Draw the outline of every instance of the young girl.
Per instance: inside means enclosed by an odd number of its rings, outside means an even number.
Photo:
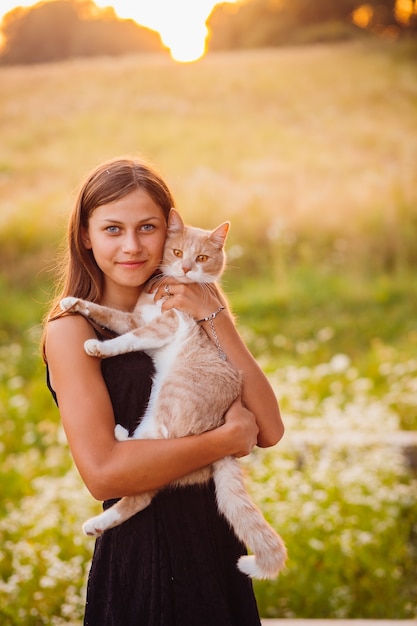
[[[83,345],[88,338],[108,338],[108,332],[80,315],[60,312],[59,299],[70,295],[126,311],[132,311],[139,295],[158,268],[165,240],[167,218],[174,201],[165,183],[153,169],[138,160],[121,158],[102,164],[89,175],[81,189],[69,222],[67,259],[61,292],[47,318],[43,343],[49,387],[58,406],[72,455],[82,478],[92,495],[107,507],[120,497],[160,488],[185,475],[228,455],[239,457],[249,454],[254,445],[265,447],[273,445],[283,436],[283,426],[275,396],[266,378],[242,341],[226,307],[215,319],[216,333],[228,359],[244,374],[242,398],[233,403],[226,414],[224,425],[204,434],[175,439],[117,441],[113,433],[116,422],[132,431],[145,408],[150,392],[153,368],[151,359],[142,352],[130,353],[102,360],[86,355]],[[161,490],[146,509],[119,526],[104,533],[96,542],[88,584],[84,625],[91,626],[254,626],[260,624],[251,582],[236,566],[237,560],[246,551],[217,509],[213,483]],[[201,320],[220,308],[221,302],[215,292],[204,292],[199,284],[184,285],[169,281],[170,298],[165,298],[163,309],[178,308]],[[167,295],[160,286],[155,292],[156,300]]]

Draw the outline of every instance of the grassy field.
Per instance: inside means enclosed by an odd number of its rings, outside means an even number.
[[[74,472],[55,408],[47,394],[37,343],[68,215],[82,177],[98,162],[120,154],[142,154],[157,166],[169,183],[185,219],[206,228],[230,218],[232,225],[228,247],[229,266],[224,281],[243,336],[274,384],[288,431],[279,447],[252,455],[248,461],[248,485],[268,517],[286,539],[291,557],[288,571],[275,583],[257,583],[256,591],[263,616],[286,617],[407,618],[417,616],[417,497],[412,459],[384,443],[366,444],[366,436],[417,430],[417,283],[414,276],[417,265],[417,76],[415,70],[415,48],[409,43],[360,43],[210,55],[197,64],[179,65],[157,56],[72,61],[68,63],[0,69],[0,265],[0,354],[0,475],[3,497],[0,502],[0,621],[6,625],[79,624],[82,615],[83,587],[92,545],[79,531],[84,518],[98,509]],[[307,431],[326,435],[326,445],[304,444],[295,434]],[[351,433],[364,437],[361,446],[351,445]]]
[[[410,259],[415,223],[416,82],[414,60],[404,61],[398,51],[357,43],[349,46],[304,48],[210,56],[195,65],[175,65],[166,58],[139,57],[82,61],[26,68],[2,68],[0,102],[2,139],[0,200],[2,208],[0,220],[3,230],[11,221],[20,227],[13,235],[23,239],[55,237],[65,219],[80,180],[95,163],[118,154],[142,153],[156,164],[168,180],[185,215],[208,224],[226,216],[234,222],[230,241],[241,244],[248,242],[280,248],[309,260],[312,243],[333,247],[333,262],[365,263],[389,268]],[[251,264],[259,264],[264,256],[259,253]]]

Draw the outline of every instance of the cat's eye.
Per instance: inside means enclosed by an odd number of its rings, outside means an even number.
[[[181,250],[177,249],[173,249],[173,253],[176,257],[181,258],[183,256],[183,252]]]
[[[196,257],[196,262],[201,263],[203,263],[207,261],[209,257],[208,256],[208,255],[201,254]]]

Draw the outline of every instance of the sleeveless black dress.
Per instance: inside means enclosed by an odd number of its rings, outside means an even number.
[[[213,481],[205,485],[172,488],[168,487],[158,493],[149,506],[116,528],[106,531],[96,542],[88,581],[86,606],[84,622],[85,626],[260,626],[260,621],[251,581],[237,569],[237,559],[247,552],[217,509]],[[153,368],[151,359],[143,353],[136,352],[104,359],[102,363],[102,371],[112,401],[116,421],[132,432],[145,409],[150,393]],[[110,506],[115,501],[106,501],[104,507]]]

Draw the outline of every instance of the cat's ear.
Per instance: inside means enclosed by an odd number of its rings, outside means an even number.
[[[212,231],[209,238],[212,242],[216,244],[219,248],[223,248],[230,226],[230,222],[227,221],[222,224]]]
[[[175,208],[171,208],[168,219],[168,230],[172,232],[182,232],[184,229],[184,223],[179,213],[178,212]]]

